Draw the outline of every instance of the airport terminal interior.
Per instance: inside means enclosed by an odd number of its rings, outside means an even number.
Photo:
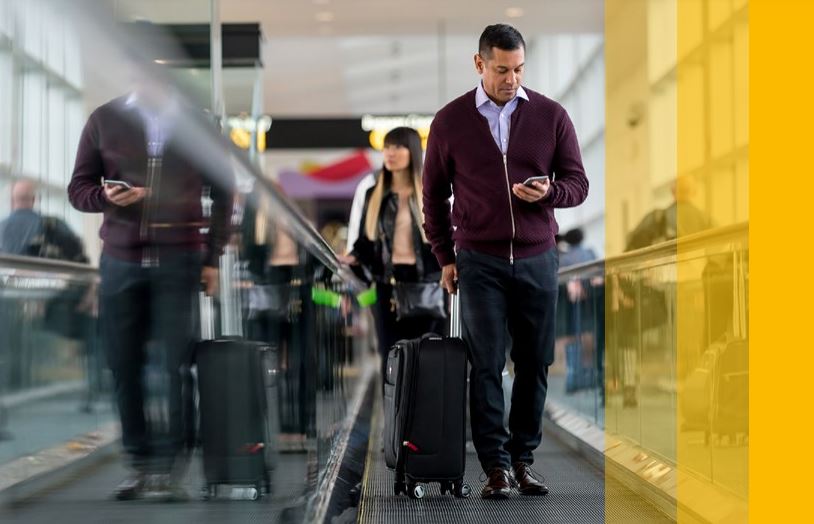
[[[748,0],[412,0],[0,0],[0,522],[7,523],[495,523],[573,523],[748,522],[748,323]],[[463,478],[399,486],[386,450],[392,437],[388,392],[394,376],[388,329],[405,321],[395,253],[378,269],[360,264],[362,248],[386,233],[366,215],[394,161],[394,130],[412,128],[421,159],[439,109],[482,85],[475,58],[484,27],[509,23],[523,35],[522,86],[560,104],[572,121],[589,189],[581,205],[547,210],[559,229],[551,255],[557,259],[552,361],[548,369],[541,442],[533,454],[533,472],[550,490],[546,496],[523,496],[515,487],[504,501],[480,497],[487,478],[475,450],[468,406],[463,415]],[[213,442],[244,427],[258,429],[240,442],[241,468],[261,468],[257,482],[214,480],[220,463]],[[516,374],[512,347],[524,345],[507,323],[502,383],[504,423],[508,425]],[[392,220],[423,221],[420,174],[406,190],[414,207]],[[121,482],[139,468],[149,472],[136,500],[121,500]],[[433,325],[445,335],[460,321],[447,294]],[[411,265],[421,263],[425,231],[417,228],[410,241]],[[513,209],[504,193],[480,196],[481,205]],[[452,216],[470,224],[483,209],[454,210]],[[245,359],[229,359],[218,344],[245,348]],[[447,412],[434,423],[447,428],[454,415]],[[405,439],[403,455],[421,451]],[[467,133],[463,122],[449,133]]]

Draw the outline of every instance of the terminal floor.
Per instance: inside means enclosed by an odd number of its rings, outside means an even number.
[[[508,500],[497,501],[480,499],[479,492],[483,485],[480,468],[475,454],[471,449],[467,456],[466,480],[474,490],[470,499],[461,499],[440,495],[437,484],[426,484],[427,492],[423,499],[413,500],[404,495],[397,497],[393,496],[393,473],[386,469],[381,448],[381,423],[374,437],[364,482],[358,520],[358,524],[457,523],[581,523],[627,522],[640,524],[673,522],[637,495],[612,479],[607,479],[603,472],[561,443],[549,431],[544,431],[543,442],[535,454],[534,468],[544,476],[551,491],[546,497],[522,497],[515,492]]]
[[[9,439],[0,441],[0,465],[21,457],[70,441],[74,437],[91,432],[117,419],[111,404],[108,400],[95,402],[92,413],[79,410],[83,403],[83,394],[77,393],[58,397],[44,399],[14,407],[7,412],[6,428],[0,428],[8,432]]]

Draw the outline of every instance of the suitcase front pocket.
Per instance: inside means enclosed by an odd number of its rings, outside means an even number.
[[[443,448],[445,411],[448,403],[445,394],[446,367],[443,348],[434,347],[433,341],[429,340],[422,343],[414,392],[412,417],[404,439],[410,444],[406,452],[410,455],[432,455],[440,453]]]

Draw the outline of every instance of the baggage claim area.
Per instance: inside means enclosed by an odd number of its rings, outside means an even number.
[[[675,72],[627,77],[618,70],[648,61],[647,49],[614,48],[605,31],[635,17],[661,24],[664,12],[634,2],[605,13],[606,2],[517,1],[511,7],[459,0],[440,3],[214,0],[76,0],[16,0],[0,3],[0,103],[10,118],[0,120],[0,466],[0,523],[470,523],[736,522],[747,514],[748,419],[739,408],[748,378],[748,225],[733,207],[731,220],[697,214],[700,225],[679,247],[675,235],[647,231],[646,224],[683,213],[682,196],[699,188],[655,181],[649,199],[622,221],[605,217],[606,189],[606,117],[626,122],[625,133],[641,138],[642,104],[614,101],[604,85],[643,82],[652,108]],[[489,60],[472,63],[483,27],[500,22],[519,28],[525,38],[524,86],[560,102],[573,122],[591,191],[578,208],[557,210],[559,269],[550,276],[557,302],[540,443],[533,452],[533,476],[547,491],[522,494],[515,480],[498,500],[480,496],[489,479],[475,451],[470,409],[472,355],[463,335],[459,296],[444,295],[430,336],[424,328],[397,342],[382,334],[398,322],[411,322],[399,246],[385,239],[406,221],[419,221],[421,178],[397,190],[398,156],[420,162],[438,110],[479,84],[488,95]],[[504,426],[508,427],[517,370],[512,355],[514,326],[507,322],[501,379]],[[414,227],[407,258],[422,278],[432,239]],[[734,2],[721,25],[736,47],[747,9]],[[511,270],[522,267],[515,236],[517,206],[511,196]],[[386,263],[365,265],[366,244],[383,240]],[[367,222],[370,201],[376,197],[391,221]],[[508,185],[514,150],[509,148],[499,173]],[[692,353],[675,340],[679,316],[687,336]],[[737,165],[743,148],[734,144],[726,160]],[[556,175],[524,184],[563,184]],[[459,211],[469,225],[480,210]],[[679,500],[679,485],[699,501]],[[678,453],[690,464],[679,476]],[[398,213],[404,194],[413,207]],[[628,57],[621,67],[613,52]]]

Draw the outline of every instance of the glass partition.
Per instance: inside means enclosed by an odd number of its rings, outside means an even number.
[[[0,467],[17,459],[68,441],[80,435],[94,432],[102,425],[113,421],[114,414],[107,397],[110,391],[97,336],[97,278],[94,272],[75,267],[52,265],[26,265],[23,259],[0,258]]]
[[[263,516],[273,521],[301,522],[325,514],[342,451],[376,369],[371,312],[359,306],[355,296],[363,290],[314,228],[247,155],[224,137],[211,115],[161,59],[174,44],[158,27],[152,27],[149,40],[116,14],[135,13],[138,2],[115,2],[116,10],[106,11],[104,2],[35,2],[63,22],[62,28],[76,39],[83,89],[73,91],[79,106],[77,135],[61,150],[66,159],[49,191],[82,211],[72,210],[85,239],[101,235],[103,243],[86,251],[93,266],[11,257],[0,258],[0,427],[6,440],[0,440],[0,501],[15,500],[20,469],[2,469],[16,461],[36,463],[51,446],[73,449],[76,438],[112,426],[121,435],[111,459],[70,479],[90,501],[86,511],[112,497],[121,479],[138,476],[151,494],[189,496],[194,513],[206,514],[200,495],[253,499],[250,492],[220,479],[225,489],[201,492],[211,479],[205,449],[216,439],[233,434],[237,427],[262,428],[264,438],[240,445],[236,453],[263,454],[270,469],[255,495],[269,490],[263,505],[210,506],[217,515]],[[260,359],[247,370],[228,358],[207,371],[202,349],[210,339],[224,347],[265,348]],[[36,520],[55,511],[60,495],[46,491],[2,516],[4,522]],[[137,504],[103,506],[111,520],[141,522],[149,512]],[[225,398],[255,382],[264,386],[263,393],[251,390],[213,410],[206,397]],[[16,19],[27,16],[27,2],[4,3],[2,7]],[[129,190],[101,182],[102,176],[134,186],[133,201],[116,199]],[[188,522],[191,513],[166,507],[168,521]],[[43,153],[49,146],[40,135],[30,137],[26,145]],[[0,183],[23,177],[12,163]],[[266,407],[252,415],[240,415],[256,401]],[[146,19],[173,21],[147,12]],[[157,2],[144,2],[142,6],[163,9]]]
[[[745,500],[747,496],[748,416],[748,227],[740,224],[682,238],[680,256],[674,241],[600,261],[561,269],[555,363],[549,371],[549,399],[604,428],[606,434],[640,448],[643,452],[676,466],[679,455],[685,473]]]

